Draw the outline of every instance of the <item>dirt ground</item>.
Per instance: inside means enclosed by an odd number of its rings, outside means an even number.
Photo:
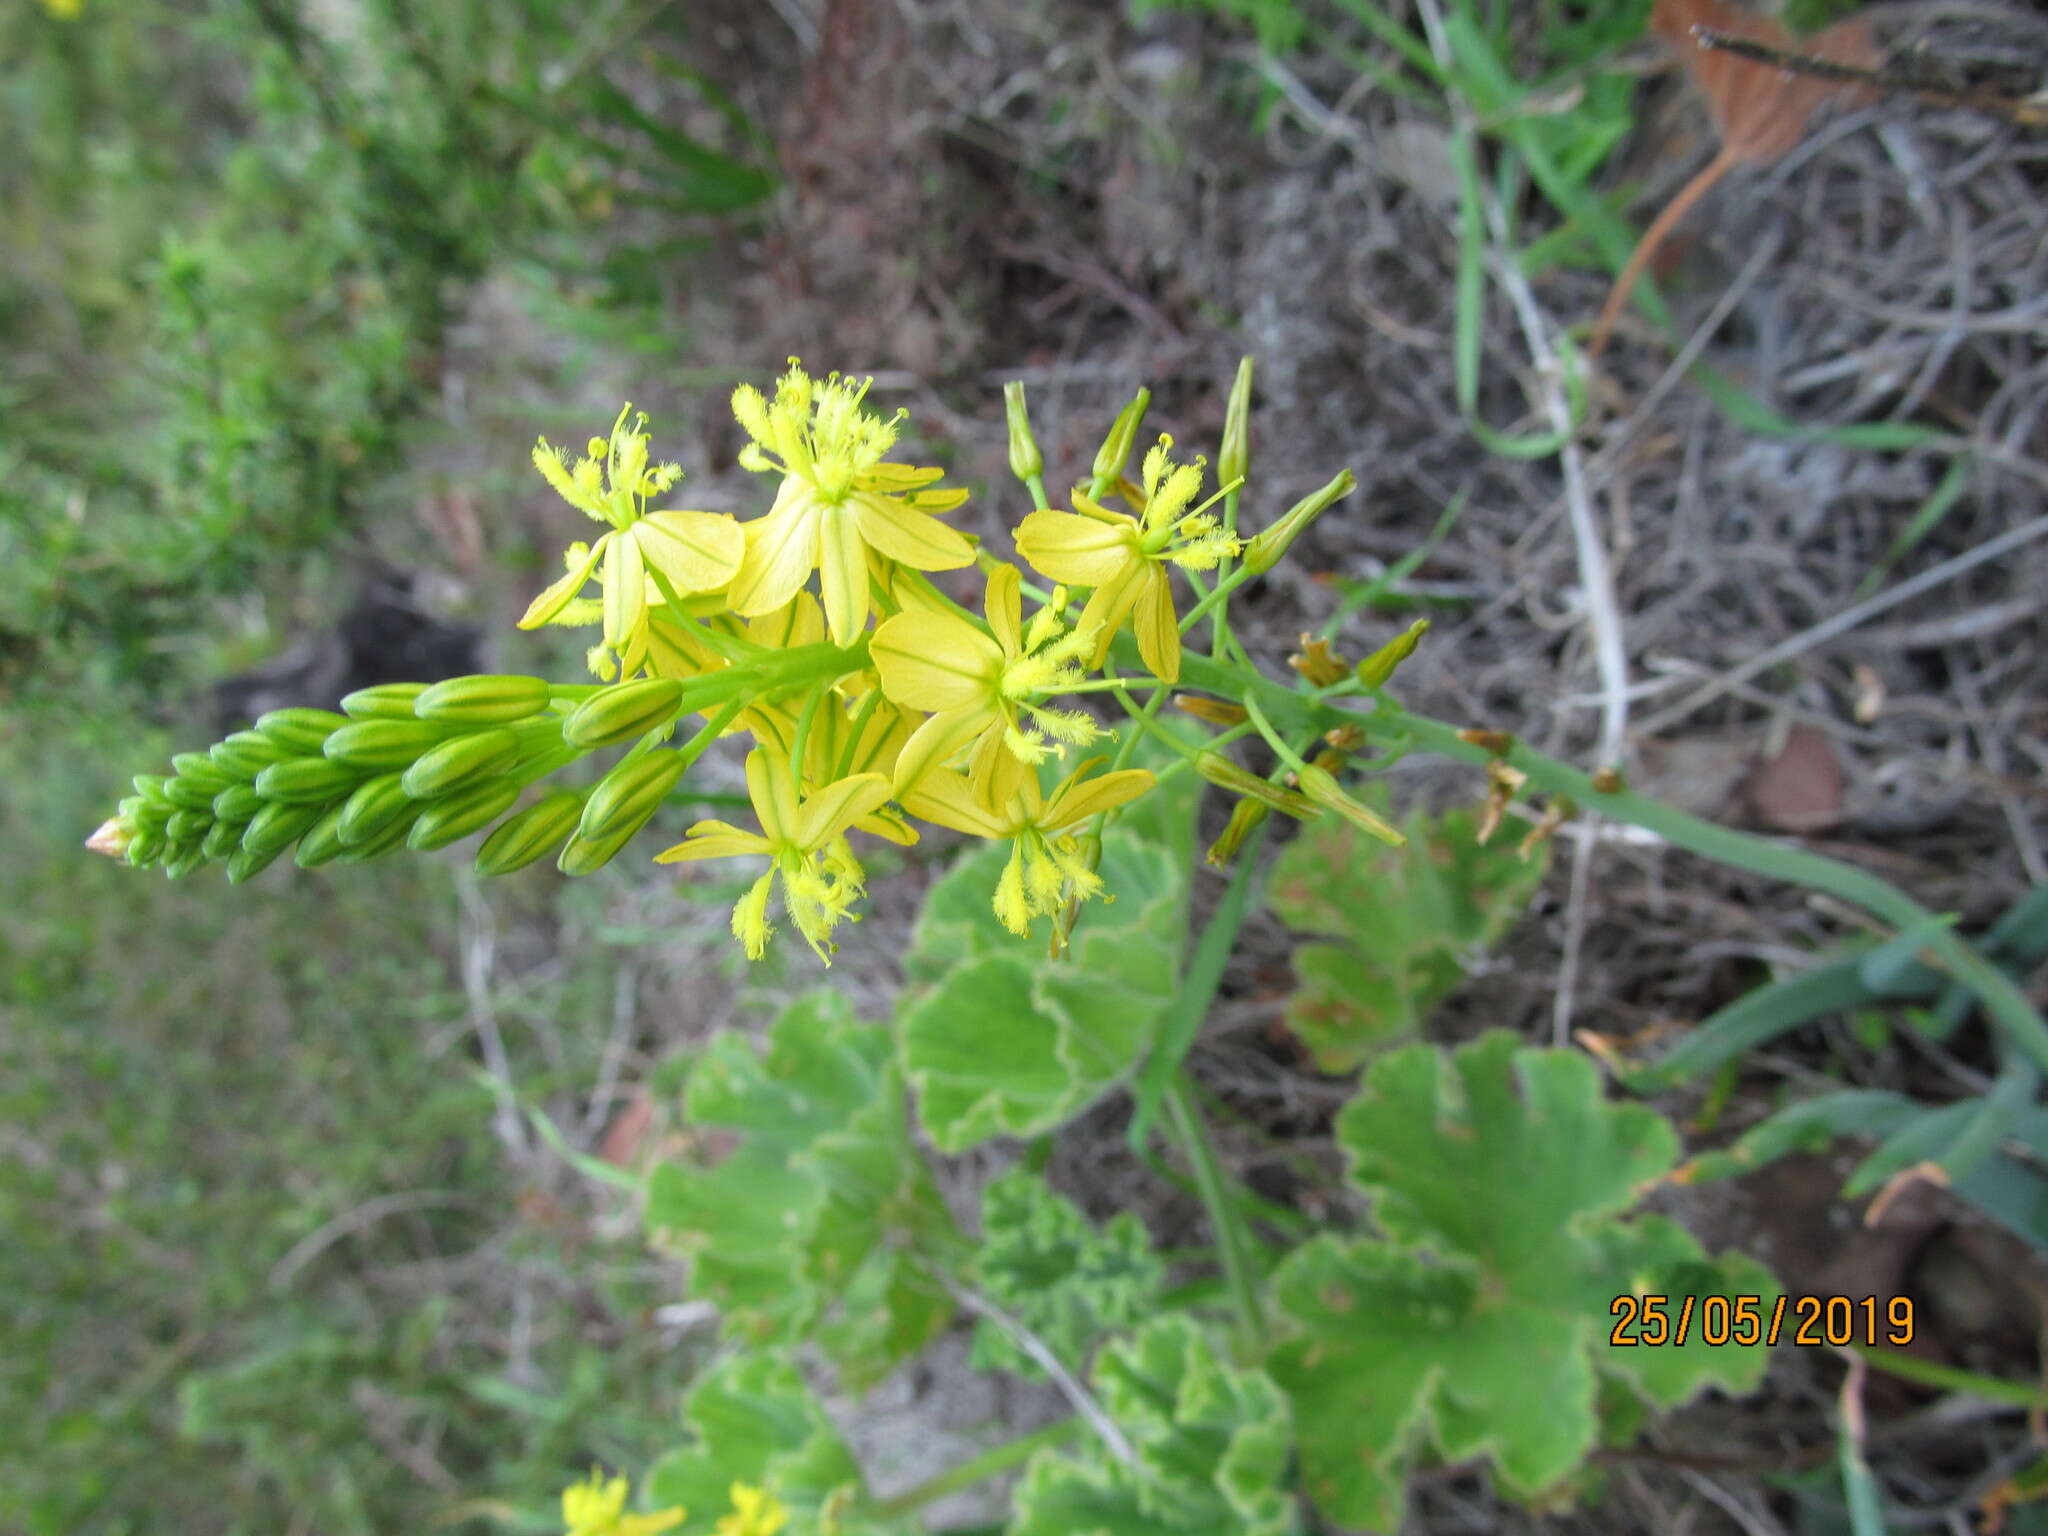
[[[1434,631],[1400,678],[1417,711],[1508,731],[1585,767],[1616,760],[1639,788],[1726,823],[1790,838],[1880,874],[1974,930],[2048,875],[2041,834],[2048,727],[2041,611],[2048,531],[2048,134],[1902,96],[1826,117],[1790,156],[1723,181],[1669,243],[1658,278],[1688,337],[1682,358],[1644,322],[1626,320],[1591,380],[1596,409],[1569,456],[1517,461],[1485,453],[1456,409],[1452,364],[1457,215],[1445,119],[1373,90],[1329,54],[1262,59],[1246,31],[1203,16],[1044,0],[998,7],[967,0],[717,0],[690,22],[703,67],[775,133],[787,184],[761,232],[729,238],[674,282],[688,357],[612,356],[586,373],[582,402],[549,397],[569,438],[631,395],[711,510],[757,510],[718,379],[768,380],[786,357],[874,377],[877,404],[910,408],[914,434],[954,445],[953,476],[992,488],[963,515],[993,539],[1023,508],[1006,470],[1000,384],[1025,379],[1054,489],[1083,474],[1107,419],[1139,383],[1154,390],[1150,427],[1212,452],[1237,357],[1258,361],[1251,527],[1348,464],[1360,484],[1239,607],[1251,651],[1274,668],[1336,600],[1330,580],[1369,577],[1414,548],[1457,496],[1465,510],[1408,587],[1433,602]],[[1431,1026],[1440,1042],[1506,1025],[1539,1042],[1693,1021],[1858,929],[1850,911],[1603,828],[1571,825],[1533,910]],[[1876,1228],[1835,1198],[1841,1166],[1815,1157],[1667,1202],[1709,1243],[1757,1252],[1793,1291],[1915,1295],[1935,1358],[2023,1379],[2038,1374],[2048,1270],[1938,1194],[1900,1205]],[[1436,1468],[1416,1480],[1411,1531],[1821,1531],[1831,1527],[1784,1488],[1797,1473],[1831,1474],[1838,1358],[1781,1349],[1758,1396],[1697,1404],[1601,1460],[1603,1497],[1572,1512],[1505,1508],[1472,1468]],[[1283,931],[1254,921],[1194,1067],[1233,1107],[1335,1165],[1327,1128],[1343,1086],[1312,1071],[1275,1028],[1286,977]],[[1966,1412],[1875,1378],[1867,1392],[1875,1470],[1918,1527],[1963,1531],[1981,1494],[2035,1454],[2018,1410]],[[1937,1048],[1869,1050],[1832,1024],[1753,1058],[1715,1136],[1724,1139],[1819,1073],[1943,1101],[1981,1090],[1989,1053],[1979,1025]],[[1940,457],[1769,438],[1729,420],[1685,368],[1706,361],[1805,426],[1923,422],[1972,453],[1949,515],[1873,594],[1858,586],[1936,487]],[[1608,292],[1604,273],[1561,266],[1532,275],[1523,310],[1495,284],[1485,322],[1480,412],[1499,430],[1539,427],[1545,383],[1524,331],[1587,330]],[[1704,110],[1658,47],[1641,45],[1638,124],[1604,179],[1639,227],[1714,150]],[[1881,43],[1995,70],[2048,60],[2048,18],[2017,4],[1940,0],[1870,10]],[[1122,1154],[1121,1109],[1104,1106],[1068,1133],[1055,1169],[1094,1211],[1136,1205],[1170,1246],[1200,1227]],[[738,988],[702,980],[718,936],[664,954],[637,992],[639,1037],[652,1057],[721,1023]],[[878,1016],[931,866],[881,880],[832,977]],[[518,321],[487,288],[449,354],[464,399],[506,390]],[[497,517],[490,542],[559,549],[564,526],[540,485]],[[1475,801],[1476,774],[1417,758],[1396,768],[1396,803]],[[960,1420],[937,1373],[889,1398],[890,1424]],[[1354,617],[1338,648],[1361,656],[1407,620]],[[1950,560],[1958,567],[1899,602],[1885,595]],[[654,872],[616,899],[660,906]],[[1023,1429],[1037,1410],[1023,1398],[993,1411]],[[508,621],[524,589],[492,597]]]

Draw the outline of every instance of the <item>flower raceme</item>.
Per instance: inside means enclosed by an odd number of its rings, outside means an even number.
[[[1175,462],[1165,436],[1146,453],[1136,482],[1124,476],[1149,397],[1142,391],[1119,415],[1070,511],[1049,509],[1020,387],[1005,392],[1013,461],[1036,506],[1013,531],[1021,560],[1055,584],[1048,593],[942,520],[968,493],[938,485],[943,472],[891,460],[901,422],[867,409],[868,381],[812,376],[793,363],[769,396],[745,386],[731,400],[746,437],[741,467],[779,476],[771,507],[754,519],[662,507],[682,471],[652,459],[645,415],[627,406],[576,462],[541,438],[532,461],[554,491],[605,530],[568,551],[563,575],[532,600],[519,625],[601,625],[589,662],[603,686],[504,675],[362,689],[331,710],[278,710],[203,753],[179,753],[168,776],[145,775],[87,846],[178,878],[217,861],[240,883],[290,851],[299,867],[369,861],[404,846],[424,851],[485,831],[478,868],[502,874],[552,854],[565,875],[588,875],[616,856],[720,738],[743,737],[748,794],[759,830],[703,819],[656,858],[663,864],[745,856],[767,863],[733,910],[732,929],[751,959],[767,952],[773,905],[828,964],[837,926],[852,919],[866,880],[852,836],[916,843],[915,820],[1011,845],[990,905],[1014,933],[1050,916],[1057,950],[1080,902],[1106,893],[1096,868],[1100,833],[1156,779],[1129,763],[1139,730],[1152,732],[1215,783],[1224,743],[1201,751],[1153,724],[1162,686],[1179,681],[1182,648],[1170,566],[1198,574],[1236,561],[1201,609],[1228,639],[1222,596],[1268,562],[1351,481],[1343,474],[1244,546],[1232,510],[1249,455],[1241,411],[1226,436],[1228,484],[1199,505],[1204,461]],[[1257,725],[1283,766],[1301,759],[1214,665],[1193,715],[1235,736]],[[624,1485],[595,1480],[565,1495],[565,1513],[588,1534],[656,1530],[623,1513]],[[1149,704],[1132,704],[1141,679],[1094,678],[1125,629],[1154,680]],[[979,562],[985,574],[981,613],[967,611],[929,577]],[[594,752],[627,748],[597,783],[568,787],[541,782]],[[1094,692],[1133,713],[1136,727],[1112,734],[1069,696]],[[1316,777],[1300,796],[1306,814],[1353,812],[1335,783]],[[1064,771],[1068,750],[1108,738],[1117,755]],[[771,1511],[736,1505],[735,1519],[767,1529]],[[1280,791],[1251,774],[1260,804]]]

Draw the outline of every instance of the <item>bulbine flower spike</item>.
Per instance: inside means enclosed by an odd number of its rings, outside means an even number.
[[[890,799],[890,779],[881,773],[857,773],[801,797],[787,753],[765,745],[750,753],[745,767],[750,797],[763,832],[756,834],[714,819],[693,824],[685,840],[655,856],[662,863],[762,854],[773,862],[735,906],[731,926],[752,960],[762,957],[773,930],[766,913],[774,885],[780,881],[785,911],[814,951],[829,964],[831,928],[851,916],[850,907],[864,891],[864,874],[846,842],[846,830]]]
[[[1029,565],[1055,581],[1094,588],[1076,626],[1097,635],[1093,665],[1101,666],[1116,632],[1134,615],[1138,649],[1149,671],[1168,684],[1179,681],[1180,635],[1166,565],[1174,564],[1191,571],[1207,571],[1237,555],[1242,545],[1206,510],[1216,498],[1190,509],[1202,483],[1203,461],[1175,466],[1170,459],[1171,439],[1163,435],[1145,458],[1142,474],[1142,509],[1137,517],[1108,510],[1076,491],[1074,513],[1042,509],[1028,515],[1017,529],[1017,547]]]
[[[1054,609],[1041,610],[1027,632],[1022,623],[1020,574],[1014,566],[996,565],[987,578],[985,604],[988,633],[953,613],[925,609],[907,610],[879,625],[869,648],[886,698],[901,707],[932,712],[905,744],[895,763],[894,786],[899,794],[971,746],[971,776],[985,806],[1004,803],[1026,775],[1026,767],[1102,736],[1102,729],[1081,711],[1052,708],[1038,701],[1083,682],[1082,659],[1094,649],[1093,635],[1085,629],[1064,634]]]
[[[1027,774],[1001,809],[986,809],[969,778],[951,769],[936,769],[901,797],[911,815],[972,835],[1012,841],[1012,853],[991,902],[998,918],[1013,934],[1026,935],[1035,915],[1057,916],[1069,901],[1084,901],[1102,892],[1102,884],[1072,830],[1086,820],[1130,802],[1151,789],[1156,781],[1150,771],[1126,769],[1091,777],[1100,760],[1090,760],[1065,778],[1048,798],[1041,793],[1035,774]]]
[[[433,850],[476,836],[479,872],[504,875],[550,858],[564,875],[591,876],[688,791],[687,777],[706,752],[739,737],[758,830],[705,819],[655,857],[663,864],[748,855],[767,862],[733,910],[732,930],[751,959],[766,954],[774,902],[822,960],[865,890],[852,832],[912,847],[923,821],[1011,845],[991,906],[1013,933],[1052,917],[1056,958],[1083,902],[1102,894],[1106,823],[1156,784],[1152,771],[1126,766],[1142,738],[1154,738],[1245,801],[1211,861],[1226,855],[1272,807],[1303,818],[1329,810],[1399,838],[1330,777],[1343,756],[1317,750],[1332,700],[1383,681],[1397,645],[1351,676],[1320,650],[1304,650],[1316,714],[1287,721],[1292,746],[1258,704],[1251,664],[1232,641],[1225,599],[1351,482],[1341,475],[1244,546],[1217,503],[1250,469],[1250,366],[1238,370],[1221,447],[1225,484],[1203,501],[1204,460],[1177,462],[1162,435],[1130,476],[1151,397],[1142,389],[1121,409],[1069,511],[1044,506],[1045,461],[1018,385],[1004,391],[1011,465],[1032,500],[1011,532],[1021,563],[1002,562],[942,520],[967,494],[938,484],[943,471],[891,461],[901,421],[867,409],[870,381],[807,374],[793,359],[770,395],[742,386],[731,405],[748,438],[740,465],[776,477],[772,504],[751,518],[655,508],[680,482],[680,467],[652,462],[645,415],[629,406],[575,459],[541,439],[531,458],[549,486],[602,530],[567,549],[563,575],[530,603],[520,627],[602,625],[588,659],[602,686],[506,673],[359,688],[330,709],[276,709],[202,753],[177,753],[167,775],[141,775],[86,846],[177,880],[218,862],[237,885],[285,858],[298,870]],[[1181,626],[1205,617],[1216,639],[1180,709],[1223,734],[1204,751],[1155,718],[1181,672]],[[599,1478],[572,1491],[578,1536],[666,1529],[667,1516],[624,1516],[624,1484]],[[1315,754],[1296,792],[1238,766],[1221,748],[1256,729],[1286,766]],[[966,611],[930,574],[979,563],[986,575],[981,615]],[[1189,617],[1177,613],[1170,567],[1209,572],[1232,562]],[[1150,677],[1099,677],[1116,634],[1129,624]],[[755,1489],[725,1522],[756,1536],[780,1523],[779,1504]],[[1074,704],[1089,693],[1134,717],[1120,734]],[[1118,755],[1064,772],[1070,749],[1118,736]],[[1023,563],[1050,577],[1049,592],[1030,585]]]
[[[646,500],[668,492],[682,476],[675,464],[649,466],[645,413],[632,416],[630,403],[620,413],[609,440],[591,438],[584,458],[570,470],[561,451],[540,438],[532,454],[535,467],[566,502],[612,528],[592,545],[572,547],[567,574],[534,598],[518,627],[531,629],[560,619],[602,563],[604,645],[619,656],[646,651],[649,573],[679,593],[702,593],[724,588],[740,567],[746,541],[738,523],[729,516],[696,511],[644,511]]]
[[[746,525],[746,554],[728,591],[732,609],[749,617],[784,607],[816,569],[832,642],[848,646],[867,623],[871,594],[866,554],[869,549],[919,571],[957,569],[973,563],[973,545],[937,517],[966,501],[966,490],[932,488],[944,471],[884,461],[896,438],[897,423],[866,412],[862,403],[871,381],[857,383],[834,374],[815,381],[793,362],[770,402],[749,385],[735,390],[731,406],[752,441],[740,454],[741,466],[759,472],[780,471],[784,477],[768,515]]]

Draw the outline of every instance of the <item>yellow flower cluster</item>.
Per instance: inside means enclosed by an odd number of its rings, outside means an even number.
[[[704,820],[658,858],[665,863],[755,854],[770,863],[735,907],[731,926],[751,958],[765,953],[773,898],[804,939],[829,963],[834,927],[851,918],[865,878],[847,838],[855,829],[905,844],[917,840],[906,816],[1013,845],[992,906],[1015,933],[1101,891],[1084,825],[1147,792],[1154,776],[1090,758],[1044,789],[1038,766],[1108,734],[1085,712],[1057,700],[1089,686],[1119,629],[1133,624],[1143,664],[1164,684],[1178,679],[1181,637],[1167,567],[1206,571],[1240,552],[1240,542],[1197,502],[1204,466],[1174,461],[1165,437],[1144,457],[1140,480],[1108,479],[1133,513],[1111,511],[1077,487],[1070,511],[1038,506],[1014,531],[1022,561],[1054,584],[1027,619],[1025,576],[942,519],[965,503],[967,491],[939,486],[943,471],[891,461],[900,423],[866,409],[867,382],[809,375],[793,361],[770,398],[749,386],[736,390],[731,406],[748,439],[740,464],[778,479],[770,510],[755,519],[649,506],[670,497],[681,471],[651,462],[644,417],[627,408],[575,465],[542,439],[533,462],[562,498],[607,528],[599,539],[569,549],[566,574],[534,599],[520,624],[602,625],[592,671],[622,682],[645,676],[697,683],[733,667],[761,681],[705,710],[722,730],[752,737],[745,775],[759,830]],[[953,602],[927,576],[980,563],[987,580],[979,617]],[[1088,592],[1077,616],[1069,617],[1069,587]]]

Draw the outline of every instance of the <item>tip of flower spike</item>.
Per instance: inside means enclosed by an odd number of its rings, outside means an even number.
[[[84,847],[89,851],[115,858],[124,858],[136,830],[122,818],[105,820],[85,842]]]

